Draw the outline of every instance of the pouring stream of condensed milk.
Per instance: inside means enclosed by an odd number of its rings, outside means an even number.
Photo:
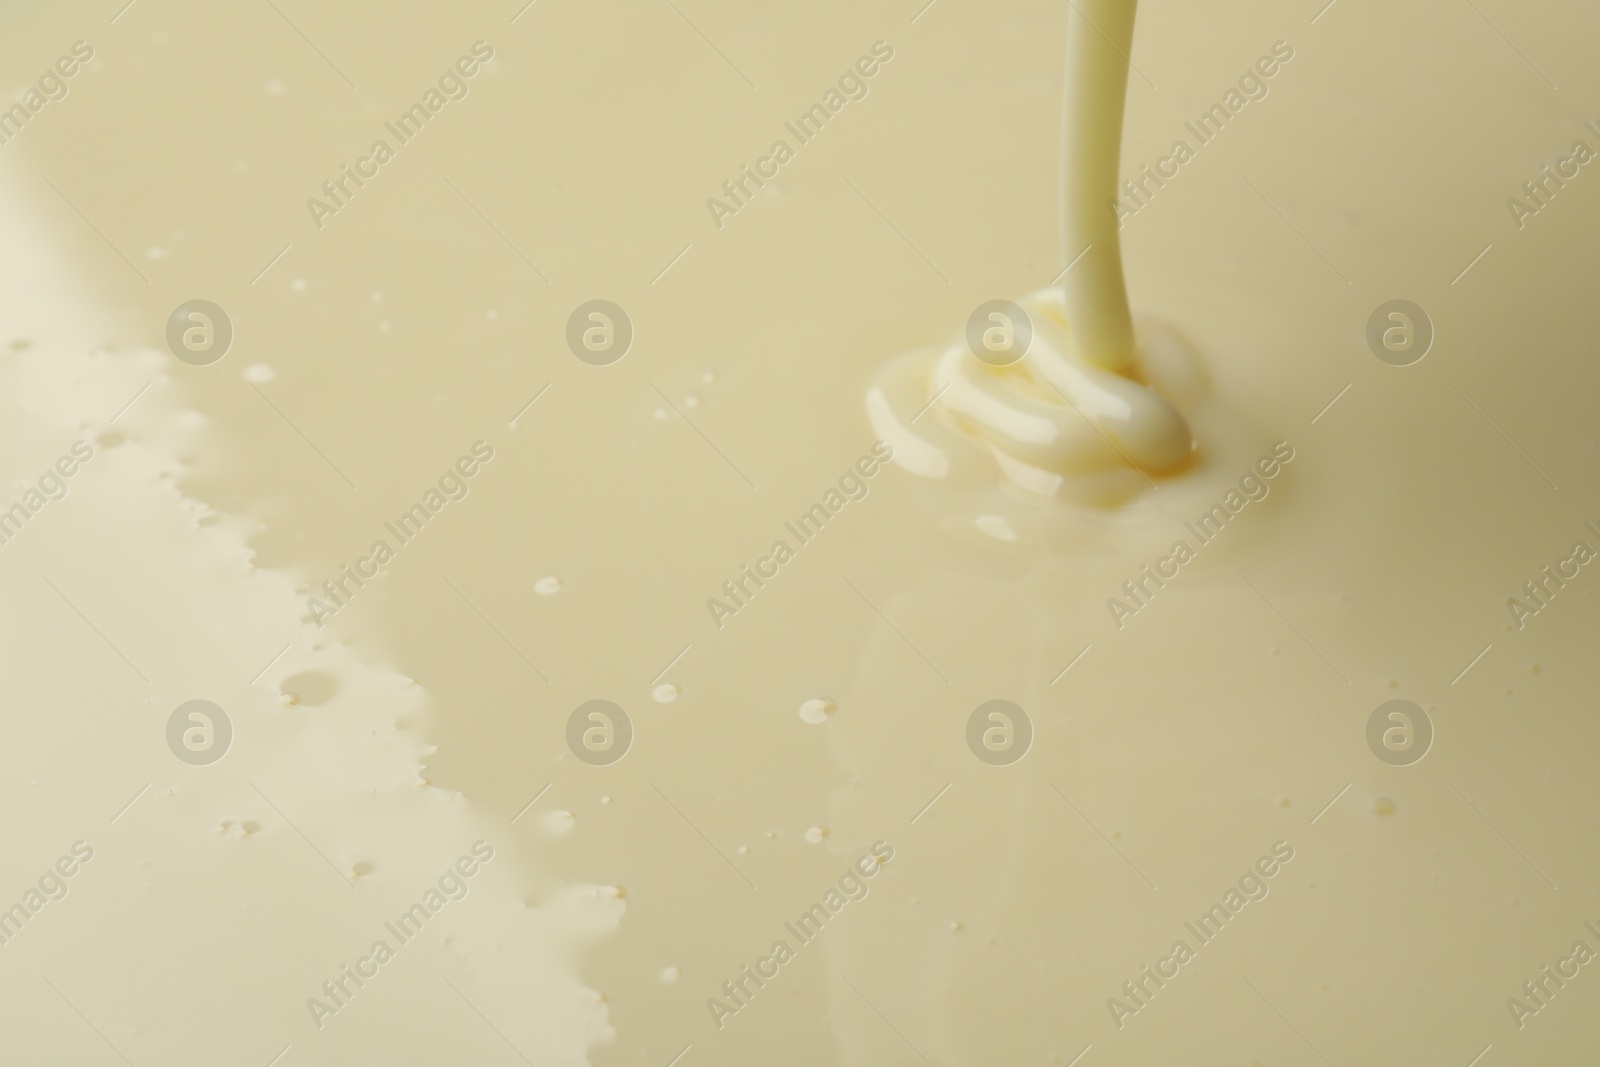
[[[1065,269],[1062,289],[1048,288],[1023,298],[1019,305],[995,300],[979,309],[962,337],[941,350],[918,350],[896,359],[874,376],[866,406],[875,432],[893,446],[901,466],[915,474],[961,485],[981,484],[995,475],[1031,493],[1098,507],[1120,506],[1154,484],[1151,476],[1174,473],[1189,464],[1197,446],[1185,412],[1203,397],[1202,380],[1188,347],[1174,331],[1155,322],[1132,323],[1123,275],[1114,201],[1136,0],[1085,0],[1069,13],[1061,146],[1060,222]]]

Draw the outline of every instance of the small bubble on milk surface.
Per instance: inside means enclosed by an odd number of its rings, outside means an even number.
[[[836,702],[829,698],[815,698],[807,700],[801,704],[798,713],[800,719],[809,724],[820,724],[826,722],[828,717],[836,708]]]

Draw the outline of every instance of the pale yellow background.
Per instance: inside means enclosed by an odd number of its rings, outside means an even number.
[[[96,58],[0,152],[5,502],[82,437],[98,455],[0,554],[7,703],[0,906],[17,899],[77,839],[96,855],[0,954],[0,1060],[20,1064],[504,1064],[701,1065],[1120,1064],[1582,1064],[1595,1056],[1600,980],[1591,965],[1519,1032],[1504,1002],[1597,922],[1595,576],[1589,569],[1519,633],[1503,603],[1599,519],[1592,322],[1600,177],[1589,166],[1519,232],[1504,202],[1600,120],[1595,9],[1578,3],[1143,3],[1129,88],[1125,164],[1152,161],[1279,39],[1296,58],[1123,232],[1132,301],[1188,333],[1212,373],[1222,434],[1196,472],[1113,517],[1006,498],[1015,545],[954,537],[978,502],[889,468],[720,632],[703,604],[872,445],[861,399],[871,371],[898,352],[953,337],[977,303],[1036,290],[1058,274],[1055,190],[1064,3],[646,3],[459,4],[111,2],[0,15],[5,103],[81,38]],[[1120,633],[1104,601],[1278,439],[1297,449],[1272,491]],[[1105,1002],[1278,839],[1297,851],[1272,888],[1119,1032]],[[304,601],[480,438],[496,457],[350,607],[317,631]],[[706,1001],[878,839],[896,851],[871,888],[719,1032]],[[703,204],[880,39],[896,56],[760,198],[718,230]],[[480,838],[496,859],[321,1030],[304,1002]],[[480,38],[496,59],[319,232],[304,203]],[[1371,309],[1396,296],[1422,304],[1438,331],[1428,358],[1404,370],[1373,359],[1361,335]],[[1438,737],[1424,762],[1391,769],[1365,748],[1367,715],[1396,695],[1428,708]],[[967,714],[996,696],[1026,707],[1038,734],[1022,763],[993,769],[965,749]],[[612,768],[585,767],[565,747],[567,714],[597,696],[628,709],[635,748]],[[565,349],[568,313],[595,296],[624,306],[637,336],[620,364],[591,368]],[[221,363],[190,368],[166,351],[165,317],[194,297],[226,308],[236,339]],[[194,697],[223,705],[236,732],[225,759],[191,768],[165,747],[167,715]],[[825,725],[800,721],[802,701],[837,701]]]

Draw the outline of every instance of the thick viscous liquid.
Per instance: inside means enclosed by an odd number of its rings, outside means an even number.
[[[866,402],[872,427],[898,451],[902,467],[927,478],[969,484],[979,465],[957,455],[963,434],[990,454],[1006,482],[1034,495],[1105,507],[1119,506],[1159,475],[1188,466],[1198,445],[1178,400],[1192,412],[1205,398],[1204,374],[1176,332],[1158,323],[1147,323],[1137,342],[1122,275],[1117,179],[1124,99],[1136,5],[1130,0],[1099,0],[1071,8],[1061,129],[1061,249],[1070,261],[1061,274],[1064,286],[1040,291],[1016,304],[992,301],[975,312],[961,341],[937,352],[914,352],[896,360],[874,378]],[[932,409],[933,414],[921,431],[915,424]]]
[[[1119,172],[1168,174],[1120,211],[1136,347],[1165,322],[1168,360],[1136,374],[1182,414],[1198,449],[1148,478],[1085,435],[1083,469],[1046,450],[1035,469],[1112,480],[1108,501],[1036,492],[1004,474],[976,431],[925,413],[912,428],[952,433],[944,480],[875,458],[869,390],[895,354],[957,342],[974,307],[1045,290],[1067,265],[1056,233],[1062,48],[1070,5],[602,5],[169,7],[143,0],[124,11],[13,14],[0,54],[30,84],[81,38],[95,53],[1,150],[6,506],[36,488],[47,500],[0,549],[9,704],[2,906],[30,912],[0,948],[6,1063],[335,1064],[1065,1064],[1469,1064],[1582,1063],[1596,1043],[1593,976],[1573,945],[1598,949],[1592,571],[1573,543],[1600,550],[1589,313],[1600,207],[1574,142],[1595,148],[1594,12],[1430,5],[1141,4]],[[225,308],[235,335],[223,360],[192,367],[166,349],[167,316],[197,298]],[[1420,304],[1434,327],[1427,358],[1403,368],[1375,358],[1363,331],[1390,299]],[[1366,741],[1373,710],[1396,698],[1427,709],[1433,749],[1410,767],[1380,761]],[[610,766],[579,760],[566,734],[574,708],[602,698],[627,710],[632,749]],[[226,709],[232,747],[208,766],[178,759],[165,734],[174,708],[200,698]],[[625,308],[633,339],[621,361],[595,366],[568,348],[568,318],[597,298]],[[1001,699],[1027,712],[1032,745],[1009,766],[980,760],[967,740],[974,709]],[[386,130],[453,68],[460,86],[404,143]],[[306,206],[350,166],[369,173],[328,216]],[[39,479],[80,440],[94,451],[57,492]],[[1006,385],[1065,411],[1023,362]],[[837,89],[825,126],[787,128]],[[726,200],[744,165],[775,175]],[[435,493],[425,526],[389,532]]]

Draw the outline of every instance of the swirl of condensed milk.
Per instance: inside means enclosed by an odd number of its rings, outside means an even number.
[[[980,484],[994,472],[981,458],[986,450],[1006,481],[1037,494],[1102,507],[1120,506],[1154,483],[1152,476],[1174,473],[1188,464],[1197,447],[1184,408],[1192,409],[1204,390],[1197,364],[1174,331],[1147,321],[1136,329],[1128,306],[1116,219],[1104,206],[1114,199],[1136,0],[1084,0],[1070,5],[1062,129],[1062,252],[1084,261],[1061,289],[1045,289],[1023,300],[1020,310],[1027,322],[1010,322],[1016,306],[989,318],[1005,320],[1006,346],[999,361],[976,336],[939,351],[912,352],[883,368],[872,381],[866,401],[873,430],[893,447],[897,464],[914,473],[959,484]]]
[[[1204,393],[1204,382],[1186,343],[1173,330],[1146,320],[1135,329],[1135,359],[1117,372],[1074,355],[1062,292],[1049,288],[1025,298],[1021,304],[1032,333],[1021,360],[1001,367],[980,359],[963,339],[945,348],[915,351],[890,362],[873,377],[865,401],[874,432],[894,448],[896,464],[912,473],[965,486],[995,481],[995,474],[1032,493],[1100,507],[1117,507],[1151,486],[1151,477],[1174,473],[1189,464],[1197,446],[1183,409],[1192,407]]]

